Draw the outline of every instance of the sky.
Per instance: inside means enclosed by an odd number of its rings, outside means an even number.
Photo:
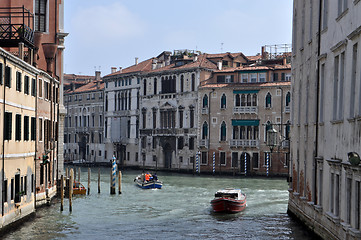
[[[65,32],[69,33],[65,40],[64,72],[70,74],[89,75],[94,76],[95,71],[101,71],[102,76],[109,74],[112,67],[124,68],[134,65],[136,56],[140,62],[155,57],[164,51],[171,51],[183,49],[197,50],[204,53],[241,52],[247,56],[259,53],[263,45],[291,44],[292,36],[292,0],[183,0],[179,1],[171,0],[65,0],[64,24]]]

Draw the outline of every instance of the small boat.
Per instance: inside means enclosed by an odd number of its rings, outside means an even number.
[[[215,194],[215,198],[211,201],[212,209],[213,207],[213,212],[216,212],[235,213],[243,211],[246,207],[246,195],[239,189],[228,188],[220,190],[218,190]]]
[[[73,188],[73,195],[85,195],[86,193],[86,189],[80,182],[76,181],[74,181]]]
[[[135,178],[134,181],[134,183],[135,181],[137,186],[143,189],[161,189],[163,184],[161,183],[163,182],[159,181],[156,175],[154,175],[149,178],[149,180],[145,180],[148,179],[146,175],[148,175],[143,173]]]

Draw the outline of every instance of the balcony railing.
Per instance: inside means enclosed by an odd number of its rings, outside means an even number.
[[[259,147],[259,140],[245,140],[235,139],[231,139],[230,142],[230,146],[233,147]]]
[[[199,147],[208,147],[208,141],[210,140],[206,139],[201,139],[199,142]]]
[[[32,13],[27,9],[23,7],[13,7],[11,8],[0,8],[0,46],[7,47],[18,47],[18,44],[22,42],[27,46],[33,49],[34,45],[34,27],[33,25],[34,21],[34,17]]]
[[[236,114],[257,114],[258,112],[258,107],[256,106],[241,106],[239,107],[234,107],[233,109],[233,113]]]
[[[208,108],[202,108],[201,110],[201,114],[208,114],[209,110],[208,112]]]
[[[290,113],[290,106],[285,106],[285,113]]]

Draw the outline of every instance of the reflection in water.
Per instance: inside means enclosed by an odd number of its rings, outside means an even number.
[[[51,207],[38,209],[37,216],[33,221],[25,223],[20,229],[7,235],[4,239],[100,239],[138,239],[142,238],[161,239],[235,239],[239,238],[254,239],[311,239],[307,232],[286,215],[288,194],[286,181],[282,179],[232,178],[223,178],[208,176],[196,176],[165,173],[159,172],[158,177],[164,182],[163,189],[153,190],[144,190],[136,187],[133,180],[139,172],[131,171],[123,171],[122,195],[109,195],[109,169],[101,168],[101,194],[97,193],[97,168],[92,169],[91,190],[89,196],[77,196],[73,201],[73,212],[69,213],[66,199],[64,205],[64,211],[60,212],[60,203],[55,199]],[[247,195],[247,207],[245,211],[237,214],[214,214],[209,203],[217,190],[227,187],[241,188]],[[81,181],[87,185],[87,169],[82,169]]]

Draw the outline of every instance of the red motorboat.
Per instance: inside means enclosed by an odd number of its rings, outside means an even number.
[[[243,192],[239,189],[228,188],[217,191],[215,194],[215,197],[211,202],[212,207],[214,212],[218,212],[235,213],[243,211],[246,207],[246,195],[242,193]]]

